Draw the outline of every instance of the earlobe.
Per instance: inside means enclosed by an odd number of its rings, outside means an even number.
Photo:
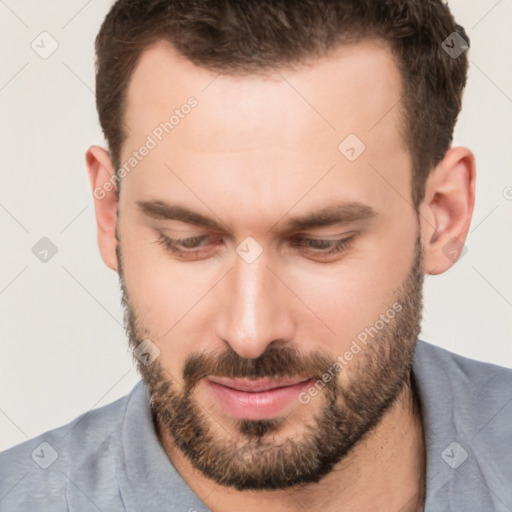
[[[91,146],[86,153],[86,161],[90,184],[92,189],[93,195],[97,228],[97,236],[98,244],[102,258],[106,265],[113,270],[117,271],[118,265],[116,253],[117,241],[115,235],[117,215],[117,202],[116,193],[115,172],[108,152],[99,146]]]
[[[420,207],[424,253],[424,272],[433,275],[442,273],[452,267],[455,262],[463,256],[467,249],[464,244],[467,236],[474,208],[476,170],[474,157],[471,151],[464,147],[456,147],[450,149],[442,160],[432,172],[427,181],[424,201]]]

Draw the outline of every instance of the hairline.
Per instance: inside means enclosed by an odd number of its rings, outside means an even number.
[[[408,115],[408,108],[404,101],[408,99],[405,77],[402,63],[390,40],[381,35],[376,34],[375,30],[361,34],[354,30],[347,34],[347,40],[335,43],[328,47],[323,51],[317,51],[313,50],[300,58],[285,61],[275,66],[270,65],[250,68],[222,69],[218,66],[213,65],[209,66],[202,63],[197,63],[182,54],[173,42],[170,37],[160,36],[144,45],[136,58],[125,85],[120,102],[121,125],[127,126],[125,116],[126,117],[128,92],[135,73],[144,55],[149,51],[161,45],[166,46],[179,58],[202,69],[230,77],[268,77],[272,72],[279,71],[295,70],[301,67],[309,67],[331,58],[344,47],[355,47],[366,42],[373,42],[381,45],[390,55],[398,73],[399,87],[399,101],[391,109],[398,108],[399,134],[410,160],[411,188],[411,198],[414,203],[414,174],[421,171],[417,167],[414,152],[407,134],[409,122]],[[119,155],[112,155],[109,148],[109,154],[115,174],[116,182],[116,197],[119,201],[121,179],[118,179],[118,171],[120,170],[121,156],[127,137],[123,130],[123,138],[119,146]],[[419,205],[413,204],[416,210]]]

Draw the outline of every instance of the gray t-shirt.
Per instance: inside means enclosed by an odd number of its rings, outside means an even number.
[[[130,394],[106,406],[85,413],[69,424],[45,433],[0,454],[0,512],[75,511],[209,512],[207,508],[176,471],[160,445],[155,433],[144,385],[140,381]],[[423,411],[427,459],[425,512],[461,511],[482,512],[512,512],[512,369],[471,360],[418,340],[414,362],[414,372]]]

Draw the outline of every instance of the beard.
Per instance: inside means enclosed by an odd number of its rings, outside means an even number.
[[[197,470],[218,484],[241,490],[265,490],[282,489],[319,481],[376,427],[407,386],[411,386],[416,413],[420,410],[415,394],[412,365],[416,341],[420,331],[422,312],[423,268],[421,237],[417,235],[414,262],[402,284],[395,292],[395,301],[401,305],[399,312],[377,332],[371,339],[337,375],[329,381],[307,407],[317,406],[318,412],[306,420],[299,435],[275,441],[288,416],[262,420],[231,419],[236,434],[229,434],[195,398],[194,391],[202,378],[207,376],[244,377],[301,377],[313,375],[316,383],[337,362],[332,356],[318,351],[303,354],[291,347],[276,348],[271,343],[265,352],[256,358],[242,358],[230,347],[221,354],[192,353],[187,358],[182,371],[183,386],[179,385],[162,365],[159,357],[147,365],[135,359],[140,374],[147,389],[155,425],[168,433],[176,446]],[[151,333],[131,306],[123,276],[121,248],[118,243],[117,252],[125,327],[132,350],[145,340],[138,332]]]

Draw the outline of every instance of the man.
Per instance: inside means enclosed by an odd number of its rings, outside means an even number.
[[[272,0],[245,3],[118,0],[107,16],[97,38],[97,108],[109,151],[93,145],[85,155],[94,197],[100,252],[107,266],[119,273],[127,334],[143,381],[128,396],[1,454],[0,510],[205,511],[303,510],[312,511],[503,511],[512,509],[512,457],[510,453],[512,410],[512,371],[463,358],[419,340],[424,274],[436,275],[450,269],[464,245],[474,206],[475,163],[470,149],[450,146],[466,79],[468,38],[444,4],[436,0],[385,1],[314,0],[295,3]]]

